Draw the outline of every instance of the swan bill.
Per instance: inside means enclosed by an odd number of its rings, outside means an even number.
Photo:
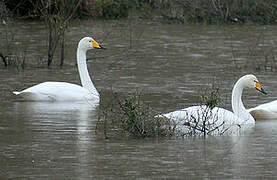
[[[93,47],[97,49],[104,49],[98,42],[94,41],[92,41],[93,43]]]
[[[259,82],[256,82],[256,89],[262,93],[265,94],[267,94],[266,90],[265,92],[264,90],[261,86]]]

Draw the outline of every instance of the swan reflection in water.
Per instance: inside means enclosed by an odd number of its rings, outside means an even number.
[[[97,117],[97,107],[87,103],[62,103],[40,102],[14,102],[14,112],[20,121],[20,128],[24,130],[23,136],[24,146],[37,156],[38,159],[46,159],[42,162],[47,166],[51,165],[53,160],[61,163],[74,162],[74,170],[78,173],[89,174],[88,170],[82,168],[82,165],[89,163],[89,156],[91,156],[91,150],[95,141],[95,137],[94,128]]]

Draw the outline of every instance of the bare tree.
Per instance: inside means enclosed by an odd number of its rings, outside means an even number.
[[[56,48],[59,42],[61,43],[61,55],[60,66],[63,66],[64,60],[64,46],[65,32],[70,20],[73,18],[82,0],[40,0],[36,1],[32,1],[35,8],[40,15],[44,18],[46,27],[47,27],[48,31],[48,67],[51,65]]]

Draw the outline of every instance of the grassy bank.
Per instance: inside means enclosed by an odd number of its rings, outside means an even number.
[[[277,22],[277,1],[273,0],[132,0],[80,0],[81,1],[75,17],[78,18],[99,18],[110,19],[125,18],[131,15],[142,18],[161,19],[169,22],[190,23],[221,24],[239,23],[276,24]],[[39,18],[40,14],[38,12],[36,5],[37,0],[5,0],[1,2],[3,9],[0,13],[2,18],[7,13],[6,8],[8,10],[9,14],[15,17],[28,18]],[[77,3],[79,0],[64,0],[60,1],[52,0],[52,6],[63,6],[64,4]]]

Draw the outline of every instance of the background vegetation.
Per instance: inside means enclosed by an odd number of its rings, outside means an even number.
[[[70,5],[79,3],[77,11],[74,17],[82,18],[89,17],[111,19],[123,18],[129,15],[130,10],[134,11],[138,17],[145,18],[155,18],[160,17],[164,20],[169,20],[174,22],[203,23],[211,24],[218,23],[248,23],[271,24],[276,24],[277,20],[277,0],[59,0],[61,1],[53,0],[44,1],[45,7],[51,7],[51,9],[62,10],[64,5],[65,4]],[[39,18],[44,15],[38,12],[36,5],[41,0],[2,0],[2,7],[3,3],[12,16],[23,18]],[[57,13],[54,10],[50,13]]]
[[[64,63],[64,41],[66,34],[66,29],[70,27],[71,20],[79,18],[92,18],[115,19],[131,17],[129,20],[134,18],[156,20],[171,23],[193,23],[216,24],[240,24],[244,23],[267,24],[276,24],[277,20],[277,1],[273,0],[2,0],[0,3],[0,19],[2,24],[5,24],[9,18],[28,19],[44,21],[48,34],[48,46],[47,63],[48,67],[52,64],[53,58],[56,51],[56,47],[60,45],[60,66],[62,67]],[[5,51],[1,50],[0,56],[5,66],[12,64],[17,64],[17,67],[24,67],[25,61],[24,56],[19,61],[17,57],[16,63],[8,63],[15,60],[11,57],[12,53],[7,50]],[[6,32],[5,39],[9,39]]]

